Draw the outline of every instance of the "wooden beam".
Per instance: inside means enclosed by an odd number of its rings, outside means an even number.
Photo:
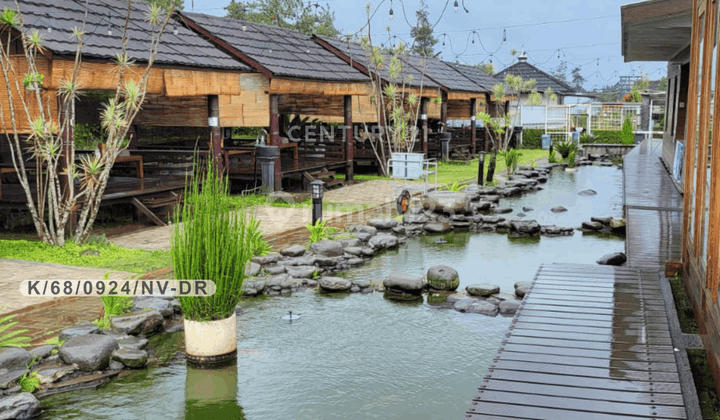
[[[270,94],[270,145],[279,147],[282,146],[282,141],[279,134],[279,97],[275,94]],[[282,172],[280,155],[279,152],[277,157],[275,160],[274,171],[275,191],[282,191]]]
[[[482,102],[485,95],[484,93],[470,92],[448,92],[448,100],[470,100],[480,98]]]
[[[314,33],[311,38],[318,44],[341,59],[349,64],[353,67],[358,70],[362,73],[369,76],[369,72],[367,68],[356,61],[352,59],[352,58],[330,44],[316,35]]]
[[[471,134],[472,153],[473,157],[477,152],[476,147],[476,125],[477,103],[477,99],[470,99],[471,105],[470,118],[471,122],[470,126]]]
[[[446,91],[442,91],[441,115],[441,121],[446,129],[447,126],[448,114],[448,94]]]
[[[352,95],[344,95],[344,123],[345,127],[344,134],[344,138],[346,146],[346,159],[347,163],[346,174],[346,181],[352,181],[354,173],[354,141],[353,126],[352,103]]]
[[[168,226],[160,219],[150,210],[141,202],[136,198],[132,196],[131,201],[133,205],[138,208],[138,210],[144,214],[153,221],[156,225],[161,226]]]
[[[421,127],[422,131],[421,136],[421,147],[424,155],[427,159],[428,157],[428,104],[430,100],[428,97],[421,97],[421,107],[420,111],[421,115]]]
[[[368,96],[370,92],[369,82],[365,83],[349,82],[351,83],[335,82],[324,82],[289,79],[273,78],[270,83],[269,93],[274,94],[304,94],[324,96],[343,96],[347,95],[364,96]]]

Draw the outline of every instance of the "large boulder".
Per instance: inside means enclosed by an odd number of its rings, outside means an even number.
[[[490,316],[496,316],[498,312],[498,307],[491,303],[484,301],[478,299],[468,298],[456,302],[452,307],[457,311],[463,313],[473,313],[485,315]]]
[[[332,257],[337,256],[341,256],[344,254],[343,245],[339,242],[331,240],[322,240],[312,244],[311,249],[313,253]]]
[[[373,227],[379,230],[389,230],[398,225],[398,221],[393,218],[373,218],[368,220],[368,224]]]
[[[434,191],[426,194],[422,199],[422,204],[424,208],[435,212],[454,213],[466,213],[471,211],[470,204],[471,201],[467,194],[459,192],[447,191]]]
[[[318,280],[318,284],[321,289],[326,292],[334,293],[341,292],[346,292],[350,290],[353,284],[348,280],[341,278],[337,277],[323,276]]]
[[[26,365],[31,359],[31,354],[26,349],[15,347],[0,347],[0,369],[14,370],[15,369],[24,369]]]
[[[451,267],[443,265],[437,265],[429,268],[427,275],[427,279],[429,287],[435,290],[444,291],[455,291],[459,285],[459,275],[457,271]]]
[[[598,260],[597,259],[597,264],[604,265],[619,266],[624,264],[627,260],[626,256],[623,252],[613,253],[607,254],[602,257]]]
[[[59,337],[60,340],[66,340],[74,336],[88,334],[100,334],[100,328],[88,321],[86,321],[65,329],[60,332]]]
[[[485,283],[480,283],[467,286],[466,289],[469,295],[474,296],[483,297],[487,297],[500,292],[500,286],[495,284]]]
[[[453,226],[447,223],[439,221],[431,221],[423,225],[424,230],[429,233],[444,233],[449,231],[453,229]]]
[[[157,311],[152,310],[150,311],[137,312],[129,314],[113,317],[111,319],[111,327],[116,330],[126,334],[137,335],[144,334],[142,335],[148,336],[157,332],[161,329],[163,322],[163,317],[161,313]]]
[[[374,249],[383,249],[394,248],[398,246],[398,240],[396,236],[389,234],[379,234],[373,237],[368,241],[368,245]]]
[[[407,293],[418,295],[421,293],[425,286],[425,284],[421,278],[398,274],[392,274],[384,279],[383,284],[386,290],[391,289],[401,291]]]
[[[72,337],[61,346],[58,354],[63,363],[68,364],[76,364],[80,370],[88,372],[96,371],[105,369],[109,364],[113,352],[119,348],[116,340],[109,336],[100,334],[90,334]],[[162,319],[162,316],[156,312],[157,316]]]
[[[129,368],[142,368],[146,366],[148,358],[148,353],[143,350],[138,350],[126,348],[121,348],[111,353],[112,359],[116,360],[120,362],[125,366]]]
[[[280,251],[280,252],[283,256],[296,257],[301,256],[305,253],[305,249],[303,246],[299,245],[294,245]]]
[[[16,394],[12,395],[0,399],[0,420],[13,419],[22,420],[34,418],[40,413],[40,403],[36,397],[32,393],[26,392]]]

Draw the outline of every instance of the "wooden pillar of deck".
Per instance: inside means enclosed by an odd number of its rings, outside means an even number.
[[[213,161],[218,174],[223,173],[223,161],[222,156],[223,152],[222,141],[222,131],[219,122],[219,100],[217,95],[208,95],[208,124],[210,128],[210,149]]]
[[[420,109],[421,126],[422,133],[421,134],[421,145],[423,153],[427,159],[428,149],[428,108],[429,98],[425,97],[421,97],[421,111]]]
[[[441,114],[441,121],[443,124],[444,130],[448,129],[447,128],[448,110],[448,93],[445,91],[442,92]]]
[[[63,201],[69,199],[70,189],[70,182],[75,182],[68,175],[68,168],[73,164],[72,151],[74,140],[74,119],[72,113],[72,100],[64,100],[60,97],[60,113],[59,117],[62,158],[60,160],[60,166],[57,172],[63,197]],[[71,235],[77,225],[77,212],[72,210],[66,229],[67,234]]]
[[[270,94],[270,135],[269,142],[271,146],[277,146],[278,148],[282,146],[282,141],[279,134],[279,95],[275,94]],[[274,171],[275,191],[282,191],[282,171],[280,155],[279,154],[275,160]]]
[[[345,131],[344,136],[346,148],[346,159],[347,163],[346,172],[346,181],[352,181],[354,174],[354,146],[353,127],[352,104],[352,95],[344,95],[344,119]]]
[[[477,138],[476,131],[476,125],[477,103],[477,99],[473,97],[470,101],[470,114],[471,146],[471,150],[472,156],[475,156],[477,152],[476,147]]]

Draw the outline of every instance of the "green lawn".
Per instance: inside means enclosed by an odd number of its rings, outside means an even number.
[[[13,240],[0,240],[0,258],[13,259],[61,264],[72,266],[98,268],[116,271],[123,271],[141,274],[146,272],[171,266],[171,252],[166,250],[152,251],[123,248],[110,243],[94,242],[80,246],[71,242],[62,247],[53,247],[46,243],[39,241]],[[93,249],[98,251],[100,255],[90,255],[84,256],[80,255],[84,250]]]

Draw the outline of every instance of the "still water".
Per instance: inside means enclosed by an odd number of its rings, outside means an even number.
[[[285,297],[242,302],[245,313],[238,318],[239,346],[238,364],[212,373],[186,367],[182,355],[170,366],[146,370],[113,382],[99,390],[72,393],[43,399],[43,419],[135,419],[139,418],[284,420],[304,419],[461,419],[484,375],[509,324],[511,318],[464,314],[423,304],[409,305],[387,301],[379,294],[327,297],[311,292]],[[512,293],[514,281],[531,281],[540,264],[556,262],[592,263],[606,253],[625,250],[622,239],[585,235],[575,231],[574,236],[521,240],[494,233],[456,233],[444,236],[448,244],[435,244],[438,237],[428,236],[414,239],[401,249],[380,255],[364,266],[347,274],[348,278],[380,279],[393,272],[422,276],[432,264],[452,265],[460,273],[461,287],[482,281],[499,284],[502,291]],[[501,202],[516,210],[510,217],[528,206],[527,217],[543,224],[576,227],[592,216],[621,216],[621,172],[614,168],[582,167],[573,175],[556,168],[543,192]],[[290,310],[303,317],[291,323],[281,320]],[[599,193],[594,197],[580,197],[577,192],[591,188]],[[556,215],[549,209],[561,205],[569,209]]]

